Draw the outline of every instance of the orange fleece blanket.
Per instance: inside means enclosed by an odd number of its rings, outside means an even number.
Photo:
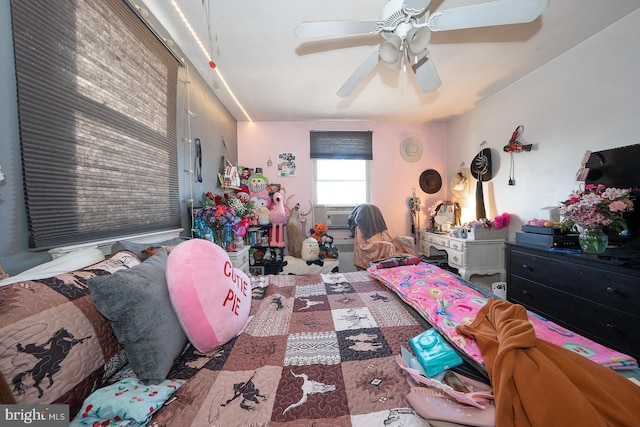
[[[489,299],[487,305],[481,309],[472,324],[457,327],[458,332],[475,338],[478,344],[494,389],[497,427],[510,426],[638,426],[640,421],[640,387],[617,373],[568,350],[537,338],[523,306],[496,299]]]

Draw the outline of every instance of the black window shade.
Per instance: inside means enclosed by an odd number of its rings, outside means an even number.
[[[372,160],[372,131],[310,131],[310,157],[318,159],[351,159]]]
[[[177,228],[181,226],[178,174],[176,124],[177,60],[122,0],[29,1],[12,0],[11,6],[25,196],[28,219],[30,247],[38,249],[105,239],[128,234]]]

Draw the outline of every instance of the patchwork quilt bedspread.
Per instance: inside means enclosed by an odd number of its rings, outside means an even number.
[[[267,276],[254,277],[251,314],[247,325],[237,337],[212,354],[200,354],[188,345],[169,375],[173,378],[190,378],[186,385],[175,393],[171,402],[154,416],[151,425],[164,426],[206,425],[211,426],[319,426],[386,425],[427,426],[426,422],[416,415],[406,400],[410,388],[405,375],[396,364],[395,355],[400,353],[400,346],[408,346],[408,340],[425,330],[394,294],[365,272],[348,273]]]

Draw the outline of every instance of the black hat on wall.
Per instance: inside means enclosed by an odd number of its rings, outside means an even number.
[[[421,173],[419,179],[419,183],[420,187],[425,193],[432,194],[437,193],[441,189],[442,183],[442,179],[439,173],[435,170],[431,169],[427,169]]]
[[[493,177],[492,163],[491,152],[490,148],[484,148],[478,152],[471,162],[471,167],[470,169],[472,174],[477,180],[485,182],[491,180]]]
[[[477,180],[476,189],[476,219],[486,218],[486,214],[483,191],[483,182],[487,182],[493,178],[493,173],[491,153],[490,148],[485,148],[480,150],[472,160],[470,170],[472,174]]]

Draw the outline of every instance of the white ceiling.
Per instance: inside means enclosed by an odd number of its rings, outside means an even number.
[[[639,7],[639,0],[552,0],[548,9],[532,23],[433,33],[429,49],[443,84],[435,92],[423,94],[413,75],[379,65],[351,96],[342,99],[335,94],[353,72],[380,42],[378,35],[343,39],[300,41],[294,35],[295,26],[303,21],[358,19],[378,19],[387,0],[137,0],[154,15],[195,67],[189,71],[200,73],[215,91],[218,97],[238,121],[250,120],[236,104],[215,71],[209,67],[207,58],[172,4],[178,5],[203,44],[205,51],[210,53],[231,90],[253,121],[290,121],[347,120],[419,123],[446,121],[471,109],[481,101],[511,84]],[[477,0],[431,0],[430,12],[481,2]],[[594,62],[599,54],[594,51]]]

